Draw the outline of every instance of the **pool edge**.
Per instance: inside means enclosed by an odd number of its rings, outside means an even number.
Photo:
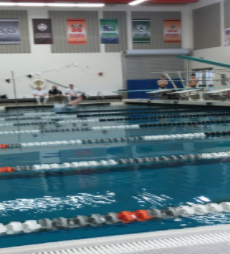
[[[225,102],[217,101],[202,101],[196,100],[198,101],[175,100],[159,100],[143,99],[139,98],[141,99],[125,99],[122,101],[126,104],[148,104],[148,105],[152,104],[159,105],[159,104],[170,105],[174,104],[179,105],[199,106],[230,106],[230,101],[223,101]]]
[[[79,240],[74,240],[48,243],[32,245],[28,245],[24,246],[7,248],[0,249],[0,254],[22,254],[37,253],[49,251],[54,251],[77,248],[88,247],[98,245],[96,246],[107,244],[118,244],[144,240],[156,240],[160,239],[163,241],[167,238],[183,237],[190,236],[208,234],[218,233],[222,233],[227,231],[230,232],[230,224],[227,225],[209,226],[181,229],[145,233],[131,234],[115,236],[104,237],[94,238]]]

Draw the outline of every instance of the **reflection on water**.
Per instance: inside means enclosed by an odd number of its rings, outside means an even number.
[[[86,193],[80,193],[75,196],[68,196],[63,198],[47,196],[42,198],[28,199],[21,199],[4,201],[0,203],[0,215],[3,216],[7,214],[12,210],[15,212],[27,211],[32,210],[36,210],[36,213],[47,210],[51,211],[60,210],[65,210],[62,208],[73,210],[80,208],[84,206],[88,206],[97,207],[98,205],[109,204],[116,202],[114,198],[114,194],[109,192],[105,195],[93,195]]]

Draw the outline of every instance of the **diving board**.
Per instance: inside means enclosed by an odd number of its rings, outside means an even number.
[[[203,63],[208,64],[219,66],[226,68],[230,68],[230,64],[223,63],[210,60],[200,58],[184,55],[180,55],[175,57],[187,60],[199,62]]]
[[[196,89],[188,89],[181,91],[172,92],[172,94],[184,94],[192,92],[200,91],[204,89],[200,89],[198,88]]]
[[[159,89],[155,91],[147,92],[149,94],[154,94],[168,92],[176,90],[175,88],[171,89]]]

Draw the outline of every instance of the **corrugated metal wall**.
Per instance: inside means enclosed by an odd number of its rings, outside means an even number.
[[[157,79],[162,74],[152,74],[151,72],[174,71],[184,71],[186,67],[185,66],[185,61],[182,59],[177,58],[173,56],[139,56],[135,57],[131,56],[133,57],[122,57],[123,77],[123,86],[126,90],[126,81],[129,80],[152,79]],[[173,78],[178,78],[178,76],[176,75],[172,75]]]

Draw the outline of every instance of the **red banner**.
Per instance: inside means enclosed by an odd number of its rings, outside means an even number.
[[[67,19],[67,30],[68,44],[87,44],[86,27],[86,23],[85,19]]]

